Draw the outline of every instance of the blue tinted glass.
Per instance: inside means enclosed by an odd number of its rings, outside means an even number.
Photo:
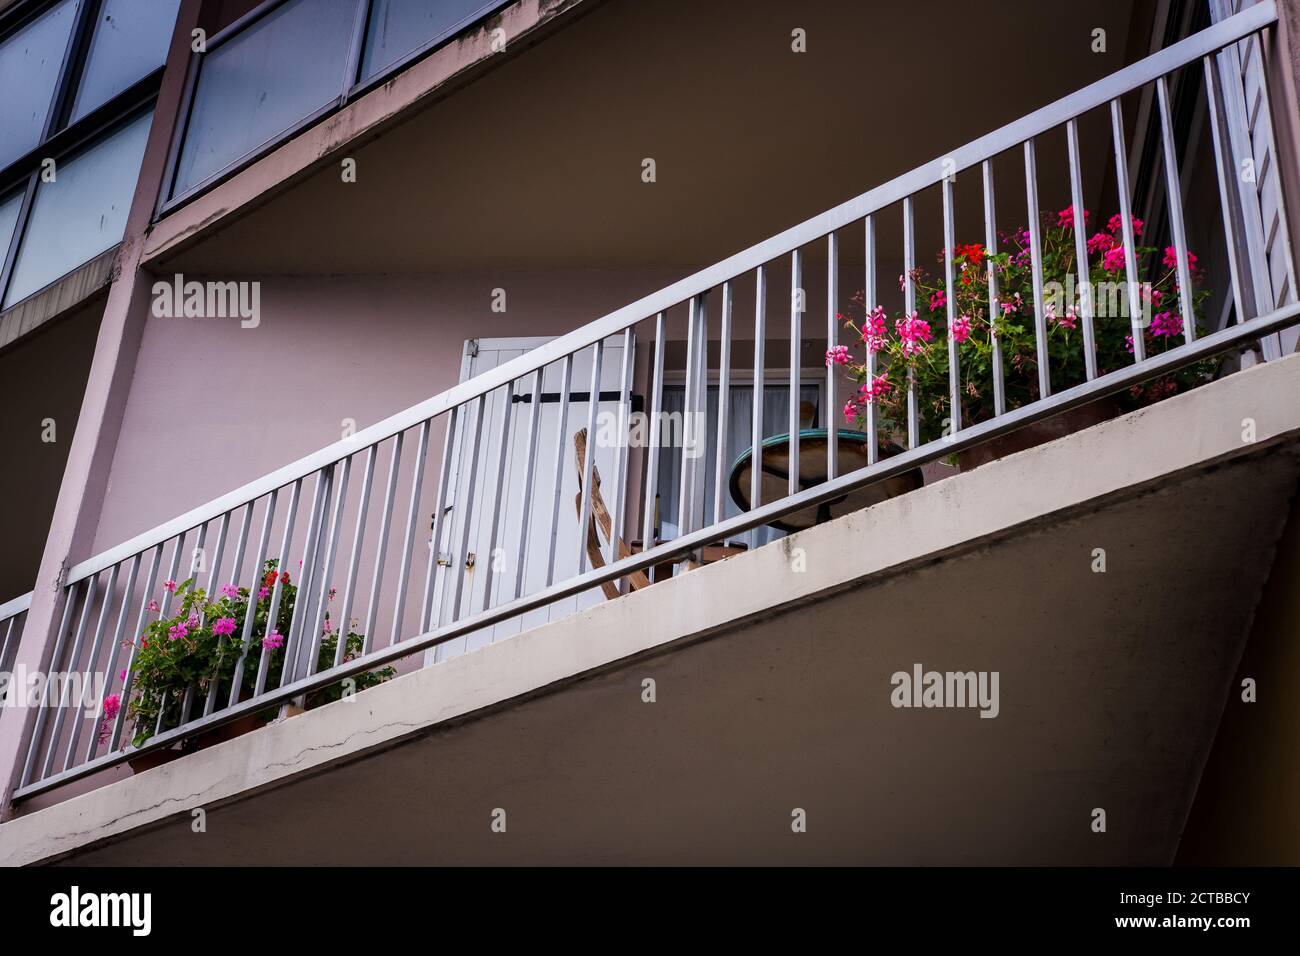
[[[174,196],[196,185],[262,145],[337,98],[341,92],[357,0],[290,0],[205,56],[176,173]]]
[[[491,0],[375,0],[368,27],[362,63],[362,79],[367,79],[381,72],[414,50],[460,26],[486,10],[499,5]]]
[[[22,190],[0,199],[0,269],[2,269],[20,209],[23,196]]]
[[[76,120],[129,87],[165,62],[168,44],[172,35],[180,0],[105,0],[99,12],[81,80],[73,106],[71,120]]]
[[[30,218],[20,246],[5,304],[5,308],[37,291],[121,241],[133,197],[152,117],[148,112],[73,157],[59,163],[55,181],[38,184]]]
[[[0,167],[4,167],[39,144],[42,135],[70,33],[75,20],[76,0],[65,0],[0,43]]]

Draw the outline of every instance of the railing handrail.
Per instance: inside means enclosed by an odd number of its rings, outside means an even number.
[[[25,594],[14,598],[0,604],[0,622],[4,621],[21,613],[29,609],[34,592],[29,591]]]
[[[970,168],[1173,71],[1255,33],[1277,21],[1275,0],[1265,0],[1008,124],[824,212],[517,357],[250,482],[71,567],[65,583],[75,583],[332,464],[609,337],[854,222],[941,182],[945,176]]]

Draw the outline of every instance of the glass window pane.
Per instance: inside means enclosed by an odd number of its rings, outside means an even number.
[[[164,63],[181,0],[105,0],[99,12],[79,88],[73,105],[71,121],[80,118],[121,92]]]
[[[75,20],[76,0],[66,0],[45,13],[0,44],[0,99],[4,100],[0,114],[0,167],[5,166],[40,143],[69,36]]]
[[[410,53],[498,4],[489,0],[383,0],[375,0],[368,26],[361,71],[363,80],[376,75]]]
[[[23,192],[20,190],[0,199],[0,270],[2,270],[22,202]]]
[[[173,195],[179,194],[223,169],[335,99],[340,93],[358,0],[290,0],[211,52],[204,58],[178,167]]]
[[[146,113],[79,154],[58,164],[56,181],[38,185],[28,225],[20,245],[11,283],[4,303],[6,307],[34,293],[120,241],[136,185],[152,115]]]

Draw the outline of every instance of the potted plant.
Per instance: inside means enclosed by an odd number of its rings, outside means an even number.
[[[994,417],[993,362],[994,336],[1001,349],[1006,410],[1016,409],[1039,399],[1038,355],[1033,310],[1033,282],[1029,231],[999,232],[1000,250],[977,243],[957,244],[953,251],[955,317],[949,329],[946,281],[919,268],[911,274],[919,308],[911,314],[893,313],[878,305],[868,311],[861,291],[841,317],[854,340],[854,346],[838,346],[827,353],[827,364],[843,366],[858,388],[842,410],[851,428],[864,421],[868,407],[876,406],[881,433],[903,442],[907,434],[908,388],[916,389],[920,443],[943,437],[950,431],[949,336],[957,344],[961,422],[965,427]],[[1040,231],[1047,357],[1055,391],[1086,381],[1084,348],[1073,207],[1044,215]],[[1099,376],[1133,363],[1133,332],[1128,303],[1122,221],[1117,214],[1086,240],[1085,274],[1094,293],[1094,335]],[[959,453],[955,463],[965,468],[1035,445],[1210,380],[1218,369],[1216,360],[1203,360],[1133,388],[1125,396],[1100,400]],[[1203,304],[1210,295],[1194,254],[1188,256],[1194,288],[1184,297],[1178,288],[1175,249],[1136,245],[1137,262],[1154,264],[1156,279],[1139,285],[1144,347],[1149,356],[1182,344],[1184,321],[1192,321],[1200,331]],[[854,356],[858,346],[876,358],[875,374],[870,376],[864,355]],[[1143,236],[1144,222],[1132,219],[1135,240]],[[995,284],[994,314],[990,315],[990,272]],[[909,277],[899,276],[901,290]],[[937,257],[942,273],[943,251]]]
[[[142,747],[156,732],[178,726],[186,694],[192,691],[192,707],[201,708],[214,684],[218,700],[228,700],[241,656],[245,657],[240,700],[250,699],[264,650],[267,654],[267,686],[277,686],[284,668],[285,644],[296,604],[297,588],[274,559],[264,565],[256,592],[233,583],[222,586],[214,597],[195,585],[192,578],[180,583],[168,580],[163,586],[177,603],[175,611],[148,624],[135,643],[132,686],[127,713],[132,722],[132,745]],[[276,717],[278,706],[230,722],[186,742],[182,750],[152,751],[128,761],[136,773],[173,758],[188,749],[196,749],[243,734]],[[320,672],[333,666],[341,629],[325,612],[316,665]],[[307,709],[342,698],[346,689],[342,681],[304,695]],[[395,673],[392,666],[358,675],[349,683],[358,691],[389,680]],[[119,694],[106,698],[99,736],[106,741],[122,702]],[[343,660],[353,660],[363,652],[364,636],[347,627]],[[278,583],[280,595],[274,621],[269,621],[273,594]],[[254,615],[247,643],[243,639],[248,614]],[[147,607],[153,613],[161,612],[156,598]],[[335,593],[331,587],[327,597],[332,600]],[[125,670],[118,677],[125,683]]]

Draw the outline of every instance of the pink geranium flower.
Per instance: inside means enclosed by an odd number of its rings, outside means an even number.
[[[828,367],[834,365],[845,365],[849,363],[850,359],[848,346],[838,345],[827,351],[826,356],[826,363]]]
[[[284,645],[286,639],[277,631],[273,631],[264,638],[262,643],[265,649],[273,651],[278,649]]]
[[[1113,235],[1120,233],[1123,228],[1123,220],[1120,214],[1115,214],[1110,219],[1107,226],[1108,231]],[[1133,228],[1133,233],[1135,237],[1141,237],[1144,226],[1144,221],[1133,216],[1131,220]]]
[[[953,340],[959,344],[963,343],[971,336],[971,320],[969,316],[963,315],[954,320],[951,333]]]
[[[1072,204],[1064,209],[1058,212],[1058,227],[1073,229],[1074,224],[1074,219],[1075,211]],[[1086,228],[1090,218],[1090,212],[1085,209],[1083,213],[1083,219]]]
[[[878,306],[867,315],[863,326],[862,335],[868,351],[873,354],[882,350],[887,345],[887,326],[886,313],[883,306]]]
[[[913,312],[907,317],[896,321],[895,329],[902,343],[904,356],[911,356],[924,353],[933,337],[931,328],[928,322],[919,318],[917,313]]]
[[[1103,258],[1102,267],[1107,271],[1112,272],[1116,272],[1125,267],[1126,263],[1126,257],[1123,245],[1115,245],[1106,252]]]
[[[174,593],[177,588],[177,582],[172,579],[168,579],[163,586],[166,591]]]
[[[234,598],[239,598],[239,589],[237,585],[232,583],[221,586],[220,592],[223,597]]]
[[[213,625],[213,633],[219,636],[223,636],[232,634],[236,627],[236,619],[233,617],[221,617]]]

